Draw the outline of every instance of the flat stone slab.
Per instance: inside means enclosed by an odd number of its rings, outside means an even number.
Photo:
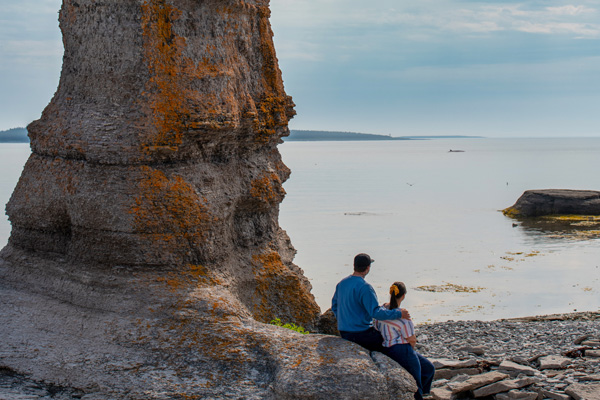
[[[445,379],[450,379],[458,375],[477,375],[482,372],[477,368],[460,368],[458,369],[444,368],[442,369],[436,369],[434,377],[434,380]]]
[[[593,375],[588,375],[580,377],[579,380],[580,381],[600,381],[600,374],[591,374]]]
[[[532,384],[536,382],[534,378],[526,377],[528,378],[509,380],[503,380],[474,390],[473,394],[476,398],[489,396],[495,394],[521,388]]]
[[[473,390],[496,382],[505,379],[509,377],[509,375],[495,371],[493,371],[471,377],[461,382],[451,382],[447,384],[454,394]]]
[[[432,362],[436,369],[449,368],[466,368],[475,367],[478,365],[477,360],[473,359],[465,360],[438,359],[431,359],[430,361]]]
[[[495,400],[535,400],[539,397],[537,392],[532,392],[513,390],[508,391],[510,392],[504,393],[499,393],[495,395]]]
[[[600,383],[574,383],[565,389],[565,392],[576,400],[600,400]]]
[[[539,391],[540,394],[544,396],[544,398],[547,398],[555,400],[571,400],[571,396],[565,393],[560,393],[553,391],[549,391],[543,389]]]
[[[586,357],[590,357],[599,358],[600,356],[600,349],[596,350],[585,350],[585,355]]]
[[[452,400],[456,399],[456,395],[451,392],[453,391],[445,387],[441,387],[443,388],[433,388],[430,393],[433,397],[436,400]]]
[[[582,346],[599,347],[600,347],[600,340],[586,340],[581,343]]]
[[[540,364],[540,369],[563,369],[567,367],[572,361],[571,359],[563,356],[555,355],[550,355],[542,357],[538,360]]]
[[[522,373],[526,375],[531,376],[535,375],[538,371],[535,369],[531,367],[519,364],[511,361],[505,360],[504,362],[503,360],[499,366],[499,370],[514,371],[512,372]]]

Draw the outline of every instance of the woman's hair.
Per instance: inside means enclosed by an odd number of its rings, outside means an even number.
[[[407,293],[406,285],[402,282],[394,282],[390,288],[390,296],[391,294],[389,305],[389,309],[392,310],[398,308],[399,304],[397,299]]]

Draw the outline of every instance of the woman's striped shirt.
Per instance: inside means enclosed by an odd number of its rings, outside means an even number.
[[[408,344],[407,338],[415,334],[412,320],[400,319],[394,320],[386,320],[382,321],[378,320],[374,320],[374,327],[381,332],[384,340],[383,345],[385,347],[390,347],[396,344]]]

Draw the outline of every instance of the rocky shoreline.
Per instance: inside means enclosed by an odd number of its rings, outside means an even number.
[[[473,398],[505,400],[514,399],[594,400],[600,398],[600,312],[591,312],[531,317],[492,321],[450,321],[417,326],[418,351],[436,363],[437,370],[432,397],[439,400]],[[88,394],[75,388],[68,388],[32,380],[0,365],[0,400],[67,399],[100,400],[97,394]]]
[[[453,321],[417,326],[419,352],[431,359],[437,367],[436,378],[432,395],[434,399],[477,398],[502,400],[509,399],[520,399],[591,400],[600,399],[600,312],[581,313],[543,316],[493,321]]]

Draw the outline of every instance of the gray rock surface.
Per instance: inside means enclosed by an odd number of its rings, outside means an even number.
[[[534,217],[546,215],[574,214],[581,215],[600,215],[600,191],[582,190],[550,189],[544,190],[526,190],[514,205],[502,211],[507,215],[521,217]]]

